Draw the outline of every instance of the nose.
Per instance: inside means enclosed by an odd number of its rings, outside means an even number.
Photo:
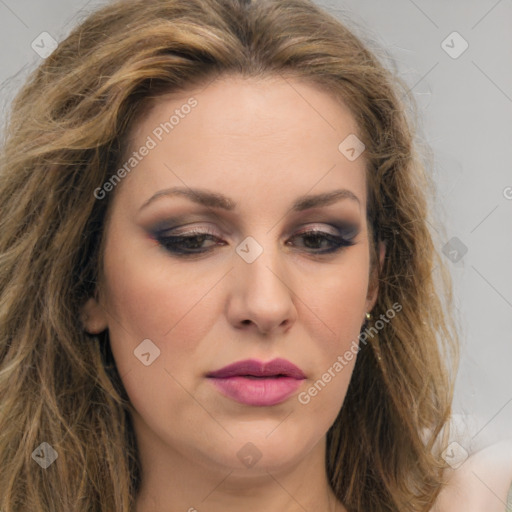
[[[284,255],[277,244],[268,242],[264,245],[260,244],[264,250],[255,260],[250,263],[236,253],[234,255],[235,267],[230,273],[230,290],[227,308],[227,316],[230,323],[238,329],[267,334],[286,332],[295,322],[297,315],[295,301],[297,297],[290,274],[286,270],[283,259]]]

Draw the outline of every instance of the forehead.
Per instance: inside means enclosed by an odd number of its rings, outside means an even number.
[[[207,85],[162,96],[132,126],[126,160],[134,152],[141,153],[144,146],[152,148],[137,162],[122,185],[133,202],[142,204],[150,195],[161,189],[179,185],[221,190],[238,199],[246,201],[263,199],[267,202],[274,198],[272,191],[279,191],[275,198],[282,202],[310,191],[318,193],[342,186],[353,191],[364,205],[366,198],[364,154],[352,162],[340,149],[340,144],[349,137],[357,136],[359,130],[354,118],[346,105],[318,86],[290,77],[247,78],[236,76],[225,76],[214,80]]]

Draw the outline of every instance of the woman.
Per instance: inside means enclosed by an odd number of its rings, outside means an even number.
[[[36,70],[14,102],[1,162],[2,282],[0,509],[41,511],[280,510],[350,511],[431,510],[443,487],[458,339],[451,318],[450,282],[428,229],[427,199],[432,186],[413,144],[414,130],[405,113],[401,85],[345,26],[306,0],[244,2],[232,0],[130,0],[110,4],[87,18]]]

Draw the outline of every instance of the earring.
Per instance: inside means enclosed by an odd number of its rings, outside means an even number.
[[[379,362],[383,359],[381,358],[378,347],[376,347],[373,343],[374,349],[375,350],[377,350],[376,355],[377,358]],[[366,320],[365,323],[371,319],[372,318],[372,314],[370,312],[366,312],[365,315]]]

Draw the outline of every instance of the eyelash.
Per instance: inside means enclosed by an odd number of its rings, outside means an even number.
[[[178,257],[188,257],[208,253],[216,246],[222,244],[216,244],[206,249],[200,250],[187,250],[179,247],[180,241],[181,243],[199,239],[199,245],[208,239],[213,240],[218,240],[214,233],[208,229],[204,230],[193,230],[180,235],[170,236],[154,235],[160,246]],[[297,237],[310,238],[319,238],[322,240],[329,240],[332,244],[330,249],[322,251],[313,251],[312,254],[317,255],[323,255],[332,254],[340,251],[344,248],[356,244],[353,240],[315,229],[311,229],[296,234],[292,239]]]

